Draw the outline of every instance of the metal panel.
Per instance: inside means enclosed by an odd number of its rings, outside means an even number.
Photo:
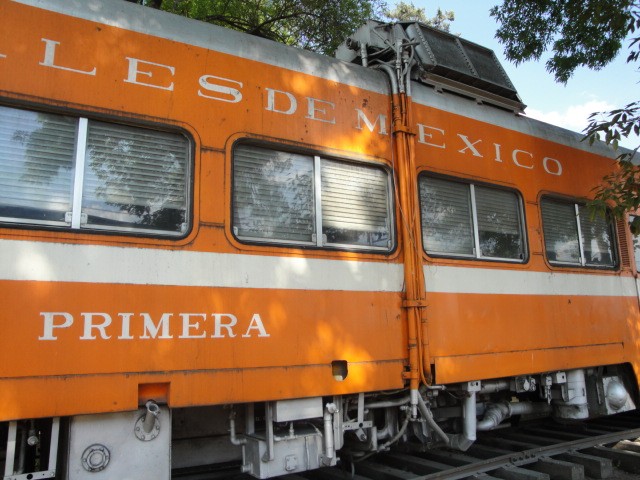
[[[423,68],[429,72],[506,98],[513,101],[520,101],[517,92],[501,66],[492,50],[437,29],[421,24],[413,24],[406,27],[407,34],[411,40],[417,42],[416,53]]]
[[[171,416],[169,408],[161,407],[159,417],[160,427],[157,438],[147,441],[139,440],[134,433],[136,423],[144,415],[145,409],[120,413],[76,416],[70,420],[68,475],[68,480],[82,480],[88,478],[95,480],[136,480],[146,478],[158,480],[171,478]],[[87,464],[93,467],[93,471],[87,470]]]
[[[268,444],[264,439],[257,437],[247,437],[247,443],[244,448],[244,467],[254,476],[261,479],[315,469],[323,466],[322,460],[323,448],[323,436],[311,428],[305,431],[300,431],[291,437],[284,437],[274,444],[273,459],[268,460]],[[327,460],[328,466],[335,464],[335,459]]]
[[[297,420],[315,418],[319,418],[323,416],[322,397],[314,397],[312,398],[296,399],[279,401],[275,402],[274,415],[274,421],[279,422],[287,422]]]

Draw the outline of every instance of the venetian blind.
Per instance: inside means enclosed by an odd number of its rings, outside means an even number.
[[[581,264],[579,240],[576,217],[575,206],[573,203],[561,202],[549,199],[542,199],[541,204],[545,245],[547,256],[550,262],[555,262]]]
[[[187,139],[183,135],[103,122],[89,121],[83,196],[83,213],[89,214],[88,224],[157,229],[162,230],[180,231],[185,220],[187,205],[187,177],[189,170],[189,147]]]
[[[0,107],[0,217],[11,220],[25,219],[37,223],[65,223],[65,213],[71,210],[72,181],[77,127],[77,119],[59,115],[22,110],[6,107]]]
[[[321,174],[322,204],[322,221],[323,231],[328,237],[329,243],[344,243],[387,247],[390,240],[388,176],[384,170],[377,167],[358,165],[322,159]]]
[[[238,237],[305,242],[312,242],[314,232],[314,214],[313,157],[271,150],[248,145],[241,145],[236,148],[234,154],[233,179],[234,188],[233,197],[234,228]]]
[[[592,214],[585,205],[579,206],[580,224],[583,240],[583,247],[585,258],[585,264],[592,266],[614,266],[614,257],[612,247],[611,229],[607,219],[599,214]]]
[[[480,186],[474,186],[476,209],[481,255],[485,257],[517,259],[524,259],[524,240],[521,232],[520,209],[517,195],[513,192],[505,190]]]
[[[423,241],[426,253],[470,255],[474,255],[474,244],[470,197],[470,189],[468,184],[427,177],[422,176],[419,182],[422,219]]]
[[[509,191],[479,186],[475,186],[476,208],[478,224],[478,228],[480,231],[514,235],[519,235],[520,231],[519,208],[517,195]]]

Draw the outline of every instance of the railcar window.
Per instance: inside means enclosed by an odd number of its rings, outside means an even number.
[[[423,240],[425,251],[429,254],[439,256],[453,256],[511,261],[524,261],[526,254],[521,203],[518,195],[510,190],[427,176],[423,174],[419,179],[420,204],[421,208]]]
[[[177,236],[187,231],[187,219],[189,164],[189,142],[183,135],[62,115],[0,107],[0,222],[43,225]]]
[[[613,250],[613,235],[612,224],[610,220],[599,215],[592,215],[586,206],[579,203],[544,197],[541,201],[541,206],[546,255],[550,263],[560,265],[569,265],[593,267],[615,267],[615,256]]]
[[[71,210],[75,147],[77,132],[77,120],[71,117],[26,111],[0,106],[0,217],[4,221],[56,225],[65,225],[65,214]]]
[[[252,145],[240,144],[234,149],[233,178],[233,226],[235,234],[240,240],[339,248],[360,248],[389,251],[392,247],[392,223],[390,201],[390,177],[386,169],[373,165],[358,164],[313,156],[268,149]]]

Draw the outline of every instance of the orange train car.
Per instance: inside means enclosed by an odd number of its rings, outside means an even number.
[[[575,134],[525,117],[523,102],[489,49],[419,24],[366,24],[329,58],[117,0],[1,0],[0,5],[0,341],[0,465],[6,478],[170,478],[171,474],[237,462],[241,470],[261,479],[349,462],[400,443],[467,450],[480,431],[494,429],[513,416],[552,416],[560,420],[582,419],[635,409],[638,391],[638,294],[632,236],[624,222],[591,215],[585,203],[602,177],[614,169],[614,155],[602,145],[588,146]]]

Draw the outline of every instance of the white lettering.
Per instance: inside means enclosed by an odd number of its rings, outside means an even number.
[[[140,313],[144,320],[143,321],[143,335],[139,338],[144,339],[156,338],[169,339],[174,337],[169,333],[170,319],[173,315],[170,313],[164,313],[156,325],[151,317],[149,313]],[[158,336],[160,329],[163,332]]]
[[[357,123],[356,127],[358,130],[362,130],[362,122],[364,122],[368,129],[372,132],[374,131],[376,125],[379,123],[379,127],[378,132],[383,135],[387,135],[387,117],[383,114],[379,114],[376,118],[375,122],[371,122],[366,115],[362,110],[356,108],[357,116]]]
[[[151,71],[143,71],[139,70],[139,63],[148,66],[157,67],[168,70],[172,76],[175,74],[175,67],[151,62],[150,62],[130,57],[125,57],[129,62],[128,75],[124,82],[126,83],[130,83],[164,90],[173,91],[174,83],[172,82],[168,85],[156,85],[158,84],[144,82],[139,80],[139,76],[144,76],[152,79],[155,74]]]
[[[130,320],[133,313],[121,313],[117,314],[121,317],[121,335],[116,338],[120,339],[129,340],[134,338],[130,333]]]
[[[457,151],[460,153],[464,154],[466,150],[470,150],[473,156],[479,157],[483,157],[480,153],[475,147],[475,145],[483,141],[481,139],[477,140],[474,142],[470,142],[467,136],[458,133],[458,137],[463,141],[466,146],[462,149]]]
[[[43,318],[43,335],[37,338],[40,340],[57,340],[57,338],[54,334],[54,328],[69,328],[73,323],[73,316],[66,312],[42,312],[40,314]],[[65,320],[61,323],[56,323],[56,317],[61,317]]]
[[[442,129],[437,128],[421,124],[418,124],[418,143],[424,144],[426,145],[444,149],[446,148],[446,146],[443,137],[440,143],[432,143],[426,140],[434,140],[434,135],[436,132],[439,136],[444,137],[445,131]],[[427,133],[426,130],[427,129],[432,133]]]
[[[209,92],[215,92],[224,96],[205,95],[202,90],[198,90],[198,95],[202,97],[221,101],[231,103],[239,103],[242,99],[242,92],[239,90],[243,88],[243,83],[224,78],[211,75],[204,75],[199,78],[199,83],[201,87]],[[209,82],[212,79],[230,83],[238,87],[238,88],[218,84]]]
[[[82,340],[95,340],[96,336],[92,332],[94,329],[98,331],[101,338],[104,339],[108,339],[111,337],[106,332],[106,327],[112,323],[111,317],[105,313],[81,313],[84,319],[84,334],[79,338]],[[97,324],[93,322],[94,317],[102,317],[102,322]]]
[[[496,143],[494,143],[495,149],[495,153],[496,153],[495,157],[495,161],[498,162],[502,163],[503,161],[501,157],[501,145]]]
[[[267,333],[260,316],[258,313],[254,314],[248,327],[245,333],[241,337],[251,337],[251,330],[258,330],[258,337],[270,337],[270,334]]]
[[[48,39],[43,38],[41,39],[45,44],[45,52],[43,61],[38,64],[44,66],[49,67],[81,74],[95,76],[97,71],[97,67],[93,67],[93,69],[89,70],[83,70],[66,67],[55,64],[55,59],[56,47],[61,43]]]
[[[326,118],[319,118],[317,115],[319,112],[323,117],[327,115],[327,109],[316,106],[316,104],[324,104],[332,109],[335,109],[335,104],[331,102],[326,101],[309,97],[307,97],[308,105],[308,113],[306,117],[307,118],[331,124],[335,124],[335,117],[330,119]]]
[[[207,322],[210,314],[202,313],[161,313],[159,319],[155,320],[150,313],[124,313],[84,312],[79,314],[83,317],[83,330],[79,340],[108,340],[114,338],[121,340],[148,339],[174,339],[174,334],[181,339],[233,338],[238,336],[235,330],[239,323],[237,316],[230,313],[211,313],[212,322]],[[74,325],[74,316],[67,312],[41,312],[40,315],[43,319],[43,332],[38,340],[58,340],[56,329],[66,329]],[[263,338],[271,337],[259,313],[254,313],[248,322],[242,324],[242,328],[246,327],[241,337],[246,338],[258,337]],[[138,317],[142,323],[142,334],[137,333],[139,328],[133,328],[132,324]],[[175,314],[181,318],[181,327],[175,321],[172,329],[171,321]],[[120,318],[120,327],[114,325],[113,318]]]
[[[563,171],[562,163],[558,160],[550,157],[545,157],[543,160],[543,167],[546,172],[552,175],[561,176]],[[555,164],[555,169],[552,171],[549,167],[548,163],[552,163]]]
[[[512,159],[514,164],[519,167],[527,169],[533,169],[534,165],[533,164],[529,165],[525,165],[519,162],[518,158],[518,154],[522,153],[523,154],[530,157],[531,158],[533,158],[533,154],[530,153],[522,150],[514,150],[512,153]]]
[[[236,336],[233,331],[233,327],[237,324],[237,318],[233,314],[221,313],[222,314],[217,313],[213,314],[214,319],[214,332],[211,338],[224,338],[225,335],[222,332],[223,329],[226,330],[228,336],[232,338]],[[223,318],[228,318],[228,322],[223,322]]]
[[[266,110],[284,114],[288,115],[292,115],[297,109],[297,100],[291,93],[284,91],[275,90],[270,88],[266,88],[267,96],[267,103]],[[283,105],[278,105],[282,108],[278,108],[276,105],[276,94],[284,95],[288,101],[288,109]]]
[[[198,331],[201,327],[199,321],[192,322],[190,317],[200,317],[204,323],[207,317],[204,313],[181,313],[180,315],[182,318],[182,333],[179,338],[206,338],[206,332],[202,332],[202,333],[198,335],[191,332],[194,330]]]

